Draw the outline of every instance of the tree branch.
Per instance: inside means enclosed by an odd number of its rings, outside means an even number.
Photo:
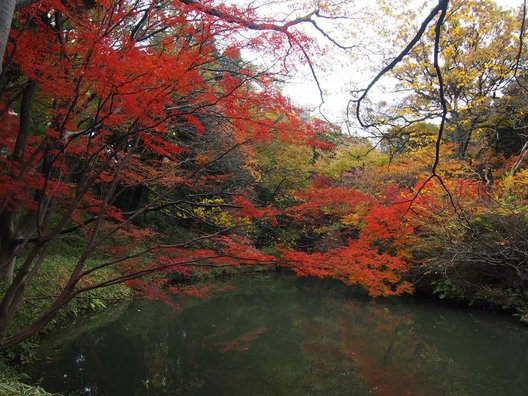
[[[418,31],[412,39],[396,58],[395,58],[376,75],[371,81],[358,99],[349,101],[349,105],[354,102],[356,105],[356,117],[362,127],[369,128],[376,125],[372,123],[368,124],[363,122],[361,118],[360,111],[361,104],[371,90],[382,77],[390,71],[405,58],[422,37],[426,29],[430,23],[438,13],[445,14],[449,0],[439,0],[437,5],[423,21]]]

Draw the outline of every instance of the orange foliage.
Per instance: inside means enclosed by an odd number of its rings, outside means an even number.
[[[305,193],[299,193],[297,197],[302,198],[305,202],[290,208],[289,212],[295,219],[303,219],[307,217],[313,221],[323,215],[349,220],[352,214],[360,208],[361,224],[357,239],[349,239],[347,244],[322,252],[309,253],[283,249],[283,258],[299,276],[331,277],[339,279],[348,284],[358,284],[364,287],[371,296],[386,296],[412,292],[412,285],[401,278],[410,268],[409,260],[410,238],[414,229],[403,219],[408,205],[391,201],[387,195],[380,202],[352,189],[341,187],[312,187]]]

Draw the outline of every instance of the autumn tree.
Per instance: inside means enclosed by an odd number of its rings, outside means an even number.
[[[441,100],[445,100],[447,112],[446,136],[458,145],[457,156],[461,158],[465,157],[471,141],[484,141],[482,130],[488,126],[493,110],[494,101],[502,94],[505,87],[516,74],[524,58],[525,50],[520,48],[519,35],[522,18],[511,10],[504,10],[493,1],[477,0],[473,1],[450,1],[449,8],[442,26],[442,34],[438,43],[442,58],[441,70],[443,77],[443,94],[441,99],[436,75],[430,57],[435,35],[434,30],[430,28],[409,54],[393,71],[393,75],[398,81],[398,89],[408,93],[403,101],[394,111],[393,117],[408,121],[439,118],[442,112]],[[413,32],[405,29],[401,31],[399,40],[407,41]],[[519,53],[524,57],[519,59]]]
[[[103,0],[89,4],[48,0],[23,9],[14,20],[3,69],[0,90],[2,98],[1,185],[0,217],[2,224],[0,266],[5,287],[0,305],[0,330],[3,335],[24,300],[27,286],[36,280],[51,246],[60,239],[73,236],[82,240],[82,249],[59,293],[41,316],[29,327],[2,340],[1,348],[6,348],[29,337],[43,328],[66,303],[81,293],[167,270],[185,272],[189,266],[216,265],[236,265],[272,259],[254,249],[247,239],[228,235],[226,223],[208,234],[200,232],[186,240],[166,244],[156,230],[138,227],[139,219],[149,213],[170,211],[173,216],[191,216],[213,226],[205,212],[200,216],[196,208],[234,210],[235,226],[271,213],[245,200],[234,200],[232,196],[243,192],[239,185],[229,189],[229,170],[217,168],[229,155],[249,144],[269,141],[271,130],[278,137],[297,133],[299,140],[311,145],[316,131],[301,119],[300,114],[273,86],[274,73],[257,70],[240,59],[239,47],[262,48],[270,52],[281,51],[285,42],[303,51],[309,45],[300,32],[288,30],[314,14],[284,24],[253,19],[251,8],[243,13],[234,7],[215,7],[192,1],[160,1],[143,2]],[[212,142],[209,152],[196,150],[184,134],[206,137]],[[111,259],[91,268],[88,260],[98,249],[110,249]],[[213,249],[190,249],[193,242],[214,239]],[[93,274],[111,268],[117,270],[103,280],[94,281]],[[257,33],[246,39],[237,32],[252,28]],[[117,241],[132,240],[137,248],[132,250]],[[231,136],[223,144],[212,140],[216,136]],[[294,56],[306,60],[307,54],[296,51]],[[267,41],[275,45],[261,47]]]

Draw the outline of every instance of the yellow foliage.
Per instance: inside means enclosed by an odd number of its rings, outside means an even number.
[[[310,177],[313,173],[313,160],[314,150],[310,147],[276,141],[263,147],[258,148],[255,157],[255,163],[259,175],[257,180],[266,188],[273,190],[280,185],[282,190],[295,190],[305,188],[309,183]]]
[[[505,196],[513,197],[517,197],[521,199],[528,199],[528,168],[522,170],[518,172],[514,175],[508,175],[503,179],[502,184]]]
[[[206,206],[200,206],[193,209],[193,214],[198,217],[208,222],[216,225],[222,227],[231,227],[235,225],[235,220],[232,214],[220,206],[225,203],[225,201],[221,198],[213,198],[209,199],[202,199],[199,203]],[[217,203],[219,206],[213,206]]]
[[[351,228],[360,228],[361,222],[363,218],[363,216],[362,216],[357,213],[352,213],[348,215],[343,217],[341,221],[343,225],[347,226]]]
[[[346,143],[338,146],[334,152],[322,154],[316,162],[315,168],[318,173],[336,180],[340,179],[345,173],[350,172],[358,168],[364,168],[371,165],[381,166],[388,163],[389,159],[387,155],[374,148],[369,142],[355,142],[353,143]]]
[[[357,206],[355,211],[345,216],[341,219],[341,223],[346,226],[352,228],[357,229],[361,228],[363,219],[369,212],[370,208],[368,204],[364,203]]]

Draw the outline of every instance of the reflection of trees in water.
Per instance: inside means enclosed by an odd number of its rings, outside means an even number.
[[[371,304],[359,304],[355,302],[349,302],[343,306],[343,313],[338,319],[341,347],[343,353],[360,373],[375,394],[382,395],[433,395],[444,394],[446,390],[441,382],[441,378],[437,378],[433,373],[437,373],[441,370],[445,371],[453,362],[421,337],[413,316],[408,313],[396,313],[386,306]],[[462,389],[458,389],[457,394],[461,394]]]
[[[237,290],[205,300],[188,301],[180,312],[174,312],[161,303],[152,302],[136,303],[111,315],[107,311],[64,334],[49,345],[48,356],[60,356],[38,375],[63,385],[48,389],[79,394],[90,388],[94,394],[153,395],[231,394],[266,395],[270,394],[301,395],[409,395],[458,395],[494,393],[488,389],[509,389],[502,394],[525,394],[528,341],[519,338],[526,333],[486,319],[481,323],[470,315],[432,305],[421,305],[391,300],[372,300],[352,298],[333,283],[306,280],[294,281],[281,277],[275,280],[236,280]],[[122,317],[114,321],[118,312]]]
[[[340,306],[339,312],[334,322],[307,320],[303,323],[306,337],[303,347],[303,351],[315,374],[311,386],[313,390],[322,390],[322,386],[328,387],[332,381],[342,381],[343,376],[355,378],[358,387],[353,393],[362,394],[361,386],[366,392],[378,395],[412,395],[465,394],[462,383],[463,371],[446,355],[441,353],[437,348],[421,335],[421,330],[414,316],[408,312],[395,312],[384,304],[352,301],[347,301]]]
[[[246,332],[242,334],[236,336],[230,340],[223,340],[216,342],[211,343],[208,347],[207,344],[201,344],[209,349],[213,349],[218,350],[223,353],[232,351],[241,352],[248,350],[252,343],[259,338],[262,334],[266,333],[268,329],[263,326]],[[204,338],[209,338],[208,336]]]

